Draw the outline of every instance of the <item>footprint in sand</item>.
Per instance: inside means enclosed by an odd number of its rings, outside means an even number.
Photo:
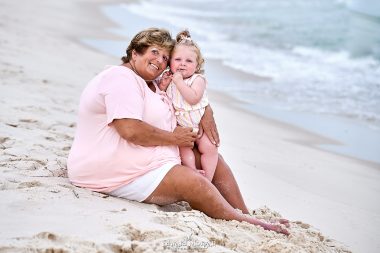
[[[54,241],[57,240],[57,235],[54,234],[50,232],[42,232],[38,234],[34,237],[37,238],[42,239],[46,239]]]
[[[56,253],[79,252],[132,252],[131,247],[125,247],[124,244],[119,245],[116,243],[99,243],[92,241],[86,241],[82,239],[63,235],[58,235],[54,233],[50,232],[41,232],[31,237],[20,237],[16,238],[13,242],[8,245],[0,247],[0,252],[33,252]]]
[[[35,123],[40,122],[38,120],[32,119],[20,119],[19,122],[26,123]]]
[[[19,119],[17,123],[15,122],[6,122],[5,124],[9,126],[17,128],[19,127],[29,129],[33,129],[40,125],[40,122],[38,120],[32,119]]]
[[[309,229],[310,227],[310,225],[302,222],[300,221],[295,221],[294,223],[301,227],[301,228],[305,229]]]
[[[4,153],[9,155],[10,156],[6,158],[0,161],[0,166],[4,166],[4,168],[12,168],[17,169],[18,172],[27,171],[29,172],[27,172],[29,176],[31,175],[29,171],[38,171],[41,169],[45,168],[47,163],[44,161],[39,159],[27,157],[21,157],[13,156],[12,154],[8,154],[8,151]]]
[[[3,150],[7,148],[4,144],[9,140],[11,139],[8,137],[1,137],[0,135],[0,149],[4,149]]]
[[[6,125],[16,128],[18,127],[18,124],[12,123],[5,123]]]
[[[18,189],[29,188],[35,187],[39,187],[42,186],[42,183],[38,181],[31,181],[27,182],[23,182],[18,185]]]
[[[21,127],[27,129],[31,129],[40,128],[41,124],[38,120],[34,119],[24,118],[20,119],[19,118],[19,122],[18,127]]]
[[[160,211],[167,212],[176,212],[187,211],[191,211],[192,209],[190,205],[186,202],[184,201],[180,201],[182,202],[179,202],[163,206],[159,206],[158,208]]]
[[[123,241],[129,241],[130,243],[129,245],[125,244],[125,252],[164,252],[167,247],[166,242],[180,238],[178,235],[175,235],[169,232],[164,232],[160,230],[145,230],[139,229],[130,224],[123,225],[121,235],[119,239]]]
[[[1,144],[5,143],[8,139],[9,141],[9,137],[0,137],[0,144]]]
[[[10,179],[2,180],[0,182],[0,191],[7,190],[16,189],[19,183],[19,181],[17,179],[13,178],[8,178]]]
[[[150,230],[144,231],[137,228],[136,228],[130,224],[128,224],[123,226],[123,235],[127,237],[129,240],[134,241],[151,241],[163,238],[164,237],[173,236],[169,234],[165,234],[165,233],[159,230]]]

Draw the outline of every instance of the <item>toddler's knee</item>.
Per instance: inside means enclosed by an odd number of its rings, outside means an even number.
[[[218,148],[210,142],[205,142],[199,145],[199,151],[202,153],[217,154],[218,152]]]
[[[190,155],[182,155],[181,153],[181,158],[182,164],[189,167],[193,169],[195,169],[195,157]]]
[[[195,159],[194,155],[184,154],[182,154],[180,155],[182,160],[184,161],[188,161],[191,162],[195,161]]]

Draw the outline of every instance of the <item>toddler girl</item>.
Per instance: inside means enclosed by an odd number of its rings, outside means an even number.
[[[176,38],[176,44],[171,54],[170,66],[170,70],[164,73],[159,83],[159,88],[166,91],[167,95],[172,101],[178,125],[185,127],[192,127],[194,131],[198,132],[198,136],[196,143],[201,154],[201,163],[203,171],[199,172],[203,174],[211,181],[214,175],[218,158],[218,154],[217,147],[209,140],[207,136],[200,127],[200,120],[203,115],[208,102],[206,87],[207,82],[205,78],[202,74],[203,70],[202,68],[204,61],[199,48],[197,44],[192,40],[189,32],[186,30],[179,33]],[[196,170],[194,153],[190,147],[180,147],[180,152],[182,163],[192,169]]]

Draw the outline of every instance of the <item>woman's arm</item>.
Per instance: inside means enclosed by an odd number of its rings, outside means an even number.
[[[175,145],[189,147],[193,147],[194,142],[196,138],[196,133],[192,132],[192,128],[176,127],[174,132],[167,131],[157,128],[137,119],[115,119],[111,124],[115,127],[118,133],[126,140],[134,144],[142,146],[160,146]]]
[[[200,77],[196,77],[191,86],[186,85],[184,81],[183,80],[182,75],[180,72],[176,72],[173,76],[173,81],[175,84],[177,88],[185,100],[185,101],[191,105],[197,104],[201,99],[203,96],[204,92],[206,88],[206,82],[204,78]]]
[[[210,140],[214,145],[218,146],[220,145],[220,141],[218,132],[214,117],[213,116],[213,112],[210,105],[209,105],[205,108],[205,112],[201,119],[200,124],[206,134]]]

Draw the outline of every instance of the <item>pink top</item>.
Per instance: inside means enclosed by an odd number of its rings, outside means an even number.
[[[187,102],[185,97],[195,97],[193,92],[185,94],[182,94],[174,83],[173,80],[169,85],[166,91],[167,95],[172,101],[176,116],[178,125],[186,127],[198,128],[202,117],[205,111],[205,107],[209,104],[206,86],[202,89],[198,89],[198,92],[202,92],[202,96],[199,102],[195,104],[191,104]],[[206,84],[207,82],[204,76],[200,74],[194,74],[188,78],[183,80],[187,86],[192,87],[194,80],[198,77],[203,78]],[[189,90],[185,90],[186,93]]]
[[[155,127],[172,132],[176,125],[172,105],[163,92],[155,93],[146,85],[145,81],[128,68],[121,66],[112,66],[100,73],[92,79],[84,90],[80,99],[78,123],[74,140],[70,152],[67,163],[69,180],[75,185],[97,191],[107,193],[127,184],[140,176],[169,162],[180,164],[178,146],[161,146],[143,147],[128,142],[120,136],[111,123],[115,119],[127,118],[141,120]]]

